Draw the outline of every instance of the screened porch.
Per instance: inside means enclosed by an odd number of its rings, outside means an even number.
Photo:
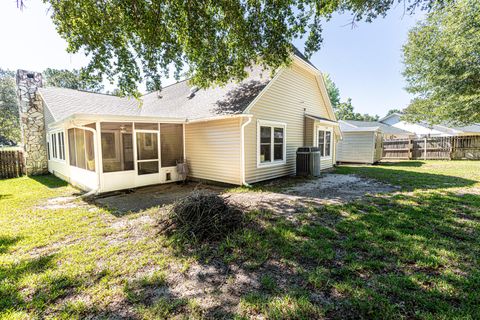
[[[181,179],[176,170],[177,164],[184,161],[184,123],[126,122],[93,122],[80,125],[71,126],[66,129],[68,157],[67,161],[70,168],[70,180],[93,189],[103,192],[137,187],[147,185],[177,181]],[[66,148],[55,141],[55,148]]]

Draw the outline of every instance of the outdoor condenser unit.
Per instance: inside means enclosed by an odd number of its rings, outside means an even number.
[[[296,158],[296,172],[297,176],[313,176],[317,177],[320,176],[320,152],[319,148],[315,147],[301,147],[297,149]]]

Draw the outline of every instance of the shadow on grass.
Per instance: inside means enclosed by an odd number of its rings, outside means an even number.
[[[429,190],[430,189],[440,189],[462,187],[467,187],[475,185],[478,181],[459,177],[446,175],[396,169],[391,169],[397,165],[382,164],[377,166],[366,166],[358,167],[340,166],[336,168],[335,172],[343,174],[355,174],[369,178],[375,179],[389,184],[401,186],[403,190],[410,191],[417,189]]]
[[[426,163],[423,161],[419,161],[411,160],[409,161],[383,161],[379,163],[378,164],[378,165],[392,167],[420,167],[424,165]]]
[[[69,185],[66,181],[62,180],[51,174],[46,174],[48,175],[42,175],[30,176],[28,177],[44,185],[49,188],[56,188],[65,187]]]
[[[10,247],[14,245],[22,239],[22,237],[17,237],[19,236],[14,237],[6,236],[0,236],[0,254],[3,254],[8,252],[9,248]]]
[[[252,212],[251,224],[216,244],[178,248],[178,255],[195,257],[203,270],[214,270],[206,279],[224,281],[223,272],[233,279],[243,276],[249,278],[243,287],[235,281],[215,298],[225,302],[224,308],[228,310],[228,302],[240,298],[239,317],[260,316],[268,318],[372,318],[392,319],[399,318],[448,318],[453,317],[480,318],[480,306],[478,258],[480,254],[480,196],[472,194],[459,195],[451,192],[425,192],[420,194],[410,195],[401,194],[376,196],[344,205],[326,206],[298,216],[292,219],[266,212]],[[210,314],[219,315],[222,310],[207,310]],[[188,275],[188,281],[195,281],[196,273]]]
[[[37,274],[42,273],[53,267],[52,260],[54,256],[51,255],[36,258],[26,261],[24,260],[20,262],[7,265],[0,266],[0,316],[7,310],[14,310],[19,311],[25,308],[27,303],[22,296],[20,282],[24,276],[31,274]]]
[[[0,194],[0,201],[3,200],[12,198],[13,195],[11,194]]]

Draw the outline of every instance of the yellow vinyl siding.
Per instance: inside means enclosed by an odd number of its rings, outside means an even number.
[[[315,122],[313,119],[305,117],[305,123],[304,138],[304,142],[305,146],[314,146],[314,128]]]
[[[235,117],[235,119],[219,120],[195,123],[190,123],[185,125],[185,152],[190,171],[190,176],[194,178],[209,180],[233,184],[241,184],[240,169],[240,163],[241,159],[240,119]]]
[[[295,158],[297,148],[303,146],[308,143],[310,138],[305,138],[305,114],[309,114],[322,117],[329,118],[323,98],[316,79],[312,74],[293,64],[291,67],[284,70],[275,81],[268,87],[266,91],[249,111],[253,116],[251,123],[245,127],[245,173],[247,182],[251,183],[283,176],[295,173]],[[275,121],[286,124],[286,163],[278,165],[257,167],[257,120]]]

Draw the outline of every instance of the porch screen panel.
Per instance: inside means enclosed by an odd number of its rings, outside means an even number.
[[[76,166],[83,169],[86,169],[86,165],[85,144],[85,139],[84,130],[75,128],[75,139],[76,159]]]
[[[94,137],[92,132],[88,131],[85,130],[85,144],[86,164],[86,169],[90,171],[95,171],[95,163],[94,142]]]
[[[138,175],[150,174],[159,172],[158,153],[158,132],[136,132],[137,156]]]
[[[183,124],[160,124],[161,159],[161,166],[163,167],[176,166],[177,161],[183,160]]]
[[[123,133],[122,136],[122,146],[124,170],[134,170],[133,148],[133,135],[130,133]]]
[[[123,123],[105,122],[101,124],[101,141],[102,161],[103,173],[111,172],[132,170],[134,169],[133,158],[132,127],[132,123]]]
[[[137,150],[138,160],[145,160],[158,159],[158,142],[157,137],[158,137],[157,133],[145,132],[137,132]]]
[[[68,135],[69,153],[69,161],[71,166],[76,166],[76,157],[75,142],[75,138],[74,129],[68,129]]]

